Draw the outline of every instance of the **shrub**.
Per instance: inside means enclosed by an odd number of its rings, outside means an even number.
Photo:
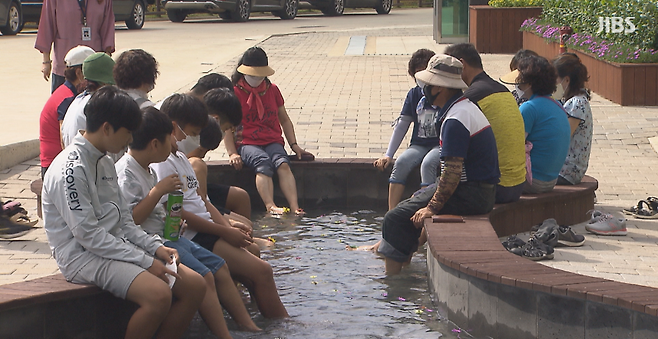
[[[602,39],[597,36],[574,30],[575,33],[566,41],[567,48],[585,52],[604,60],[621,63],[654,63],[658,62],[658,50],[651,48],[640,48],[626,42],[621,43],[609,41]],[[531,18],[524,21],[520,30],[530,32],[542,37],[549,42],[559,42],[559,27],[551,23],[535,18]]]
[[[556,28],[565,25],[571,26],[579,34],[584,34],[614,44],[623,44],[627,47],[642,50],[658,49],[658,1],[652,0],[543,0],[543,8],[542,21],[549,23]],[[599,17],[619,17],[623,18],[634,17],[632,21],[636,27],[635,32],[626,34],[622,33],[613,33],[597,32],[599,28]]]
[[[491,0],[487,3],[492,7],[529,7],[542,6],[543,0]]]

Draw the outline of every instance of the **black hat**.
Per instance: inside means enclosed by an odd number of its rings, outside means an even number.
[[[275,72],[272,68],[268,66],[268,58],[265,52],[262,48],[258,47],[251,47],[243,54],[242,58],[241,63],[237,69],[238,72],[247,75],[265,77],[273,75]]]

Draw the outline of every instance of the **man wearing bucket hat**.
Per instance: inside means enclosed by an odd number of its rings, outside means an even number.
[[[86,123],[86,117],[84,113],[84,108],[94,92],[105,85],[114,85],[113,73],[114,61],[108,54],[101,52],[97,52],[87,57],[84,61],[82,67],[82,73],[87,81],[87,85],[85,91],[76,97],[69,107],[62,123],[62,141],[64,147],[68,146],[79,131],[85,129]]]
[[[78,93],[84,79],[82,72],[82,65],[84,60],[89,56],[94,53],[94,50],[86,46],[76,46],[69,51],[64,58],[66,65],[64,72],[65,81],[63,86],[59,86],[45,104],[40,116],[40,131],[39,135],[40,145],[40,157],[42,172],[42,179],[50,164],[57,154],[62,151],[62,146],[60,128],[68,108],[75,97]]]
[[[415,78],[421,83],[425,97],[436,106],[442,107],[438,115],[437,128],[440,132],[441,156],[443,167],[441,174],[436,183],[421,190],[410,198],[401,202],[385,216],[382,229],[382,240],[377,252],[385,256],[386,274],[391,275],[399,273],[404,263],[408,262],[418,247],[418,241],[425,219],[440,214],[470,215],[487,213],[492,210],[495,199],[495,186],[499,180],[498,158],[494,135],[487,119],[477,106],[462,95],[462,89],[467,88],[461,77],[463,67],[460,61],[453,57],[438,53],[431,59],[426,70],[416,73]]]
[[[235,93],[241,103],[243,116],[242,121],[234,133],[227,133],[225,137],[225,145],[230,158],[230,162],[236,169],[240,169],[243,163],[256,172],[256,187],[269,213],[273,215],[282,215],[287,209],[276,206],[273,199],[274,186],[272,176],[277,173],[282,191],[289,204],[291,210],[298,215],[305,214],[298,204],[296,182],[289,165],[290,161],[284,147],[283,131],[290,147],[295,153],[298,160],[313,160],[314,156],[298,145],[292,121],[286,111],[283,98],[277,86],[269,81],[267,77],[273,75],[274,71],[268,64],[268,58],[264,50],[259,47],[251,47],[244,53],[232,78]]]

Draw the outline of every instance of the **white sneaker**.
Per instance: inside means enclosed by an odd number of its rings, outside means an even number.
[[[586,230],[592,233],[599,235],[618,235],[620,236],[627,235],[626,220],[625,218],[617,218],[610,214],[605,213],[598,211],[593,211],[592,218],[589,223],[585,225]]]

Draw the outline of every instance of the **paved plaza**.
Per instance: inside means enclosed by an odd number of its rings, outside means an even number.
[[[385,152],[392,131],[391,123],[398,115],[406,94],[414,82],[407,74],[407,62],[412,52],[419,48],[428,48],[440,52],[446,46],[433,43],[431,24],[407,28],[314,32],[271,36],[263,41],[253,41],[268,52],[270,65],[277,71],[270,79],[281,88],[289,114],[294,123],[299,144],[320,158],[358,157],[376,159]],[[621,215],[620,210],[652,195],[658,195],[658,176],[653,169],[658,168],[658,155],[648,139],[658,136],[658,108],[642,107],[622,107],[594,94],[592,109],[594,116],[594,138],[588,174],[599,180],[596,208]],[[624,237],[602,237],[588,234],[585,246],[578,248],[557,248],[555,259],[541,263],[560,269],[623,282],[658,287],[658,221],[630,219],[627,223],[629,234]],[[51,255],[43,227],[12,241],[0,240],[0,285],[58,273],[58,269]],[[0,171],[0,196],[6,199],[20,199],[32,215],[36,215],[36,199],[29,189],[30,182],[40,177],[38,158]],[[511,55],[482,55],[485,69],[494,79],[506,73]],[[230,75],[237,62],[237,53],[234,58],[216,67],[213,71]],[[222,144],[218,150],[209,154],[207,160],[227,159]],[[584,226],[576,225],[574,230],[585,235]],[[409,133],[397,155],[408,145]],[[353,41],[366,41],[356,47]]]

